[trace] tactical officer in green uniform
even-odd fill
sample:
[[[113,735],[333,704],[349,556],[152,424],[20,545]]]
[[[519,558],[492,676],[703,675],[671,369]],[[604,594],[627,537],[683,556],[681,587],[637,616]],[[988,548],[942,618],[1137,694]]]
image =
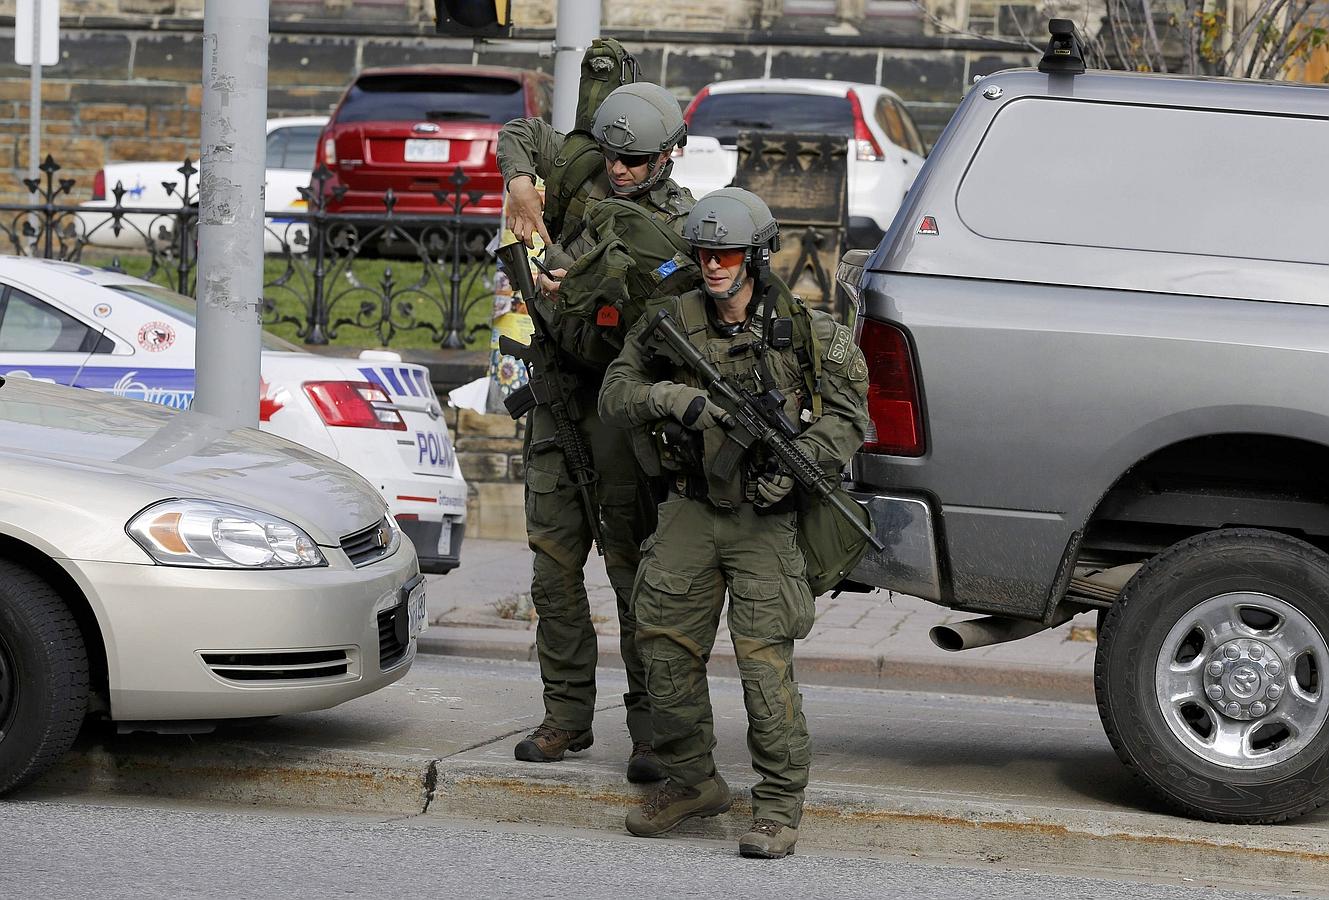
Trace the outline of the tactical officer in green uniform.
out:
[[[592,143],[580,132],[566,137],[538,119],[513,120],[499,132],[498,161],[507,183],[510,227],[526,243],[538,232],[547,242],[546,258],[556,278],[540,275],[538,309],[552,326],[564,358],[564,371],[578,375],[577,422],[593,457],[605,565],[618,602],[621,652],[627,675],[627,722],[633,745],[626,776],[632,781],[657,781],[664,776],[652,751],[649,706],[629,603],[642,541],[653,527],[654,506],[624,432],[604,424],[597,413],[596,399],[605,367],[616,356],[625,324],[619,317],[565,315],[565,308],[582,300],[574,283],[564,288],[558,277],[600,238],[583,226],[586,215],[601,201],[628,203],[676,235],[695,200],[669,178],[671,151],[685,139],[686,129],[677,100],[658,85],[637,82],[617,88],[602,101],[591,127]],[[592,745],[597,643],[582,572],[592,544],[592,525],[556,439],[552,415],[538,406],[529,415],[524,452],[528,540],[535,555],[531,598],[539,616],[536,641],[544,688],[545,719],[515,749],[516,759],[551,762]],[[548,206],[543,209],[534,185],[536,175],[545,180]],[[592,266],[583,274],[593,282],[603,282]],[[567,181],[589,171],[583,180],[570,187]],[[593,168],[587,169],[588,153],[593,153]]]
[[[760,782],[752,789],[753,826],[739,841],[742,855],[777,859],[794,851],[810,760],[809,739],[793,668],[793,641],[808,636],[815,609],[798,537],[800,497],[792,478],[752,452],[731,481],[718,480],[709,467],[725,437],[726,411],[711,400],[692,372],[638,345],[648,321],[643,318],[628,337],[620,357],[609,367],[600,396],[600,413],[610,423],[633,429],[691,437],[693,452],[672,450],[660,457],[674,473],[670,496],[659,508],[657,530],[645,546],[633,597],[638,647],[645,666],[654,726],[654,746],[669,781],[625,821],[629,832],[647,837],[666,833],[689,817],[718,815],[731,807],[731,793],[713,763],[714,733],[705,671],[728,590],[728,615],[749,723],[747,742]],[[705,278],[703,288],[662,304],[701,353],[727,377],[758,394],[774,385],[786,398],[785,412],[804,429],[795,441],[828,471],[838,471],[861,445],[867,424],[865,363],[848,330],[821,311],[809,311],[768,268],[769,253],[778,247],[778,226],[764,203],[750,192],[727,187],[702,197],[687,218],[684,234],[695,250]]]

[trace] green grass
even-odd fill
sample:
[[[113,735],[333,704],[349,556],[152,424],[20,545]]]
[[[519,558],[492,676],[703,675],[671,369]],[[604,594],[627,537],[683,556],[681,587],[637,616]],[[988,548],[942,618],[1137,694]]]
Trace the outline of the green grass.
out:
[[[432,276],[420,284],[425,266],[417,261],[381,259],[355,259],[350,266],[326,264],[329,270],[323,291],[329,306],[329,326],[341,319],[359,319],[363,302],[373,304],[368,318],[358,320],[373,323],[380,319],[384,294],[391,292],[394,331],[351,324],[339,325],[329,344],[366,348],[386,346],[396,349],[436,348],[442,345],[429,327],[409,328],[409,324],[428,325],[443,331],[451,288],[448,266],[433,268]],[[267,256],[264,263],[265,299],[275,302],[275,313],[264,318],[294,318],[303,325],[308,319],[306,304],[313,293],[313,262],[297,257],[289,266],[283,257]],[[487,280],[493,278],[491,265],[472,278],[473,268],[463,268],[459,290],[465,315],[462,331],[464,337],[476,329],[477,339],[466,346],[470,349],[487,349],[492,308]],[[81,260],[91,266],[106,267],[117,261],[123,272],[139,277],[147,277],[152,261],[146,254],[113,252],[87,247]],[[303,343],[299,325],[283,321],[265,322],[265,331],[294,343]],[[167,265],[151,275],[151,281],[176,289],[177,272]]]

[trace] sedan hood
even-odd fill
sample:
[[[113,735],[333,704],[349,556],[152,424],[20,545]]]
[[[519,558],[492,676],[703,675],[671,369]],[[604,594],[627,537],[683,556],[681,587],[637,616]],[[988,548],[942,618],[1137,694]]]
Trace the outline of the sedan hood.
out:
[[[57,470],[57,485],[67,485],[72,503],[102,506],[125,519],[147,504],[166,498],[198,498],[220,500],[282,516],[305,529],[317,543],[334,546],[341,537],[372,525],[386,514],[384,500],[363,478],[339,463],[289,441],[251,429],[230,427],[215,417],[195,412],[178,412],[156,405],[111,397],[93,391],[65,388],[18,378],[0,379],[0,469],[43,480],[44,470]]]

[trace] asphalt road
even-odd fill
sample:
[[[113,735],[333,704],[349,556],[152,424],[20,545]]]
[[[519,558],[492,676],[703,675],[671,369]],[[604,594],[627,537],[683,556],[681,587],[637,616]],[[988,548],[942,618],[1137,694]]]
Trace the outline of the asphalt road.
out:
[[[1168,883],[1098,879],[1068,874],[1041,874],[993,865],[985,868],[936,865],[906,859],[810,853],[779,861],[743,860],[730,845],[685,839],[645,840],[564,829],[478,825],[426,815],[386,820],[349,813],[303,813],[275,810],[222,811],[177,805],[110,805],[104,799],[72,797],[60,802],[26,801],[0,803],[0,897],[305,897],[372,895],[378,897],[519,898],[726,897],[846,897],[946,900],[950,898],[1092,900],[1187,900],[1270,896],[1216,888],[1199,882]]]

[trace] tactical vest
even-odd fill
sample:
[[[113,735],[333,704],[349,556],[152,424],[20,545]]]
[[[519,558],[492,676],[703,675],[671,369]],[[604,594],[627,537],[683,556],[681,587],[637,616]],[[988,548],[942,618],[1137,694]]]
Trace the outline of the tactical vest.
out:
[[[768,290],[746,330],[732,338],[717,335],[710,329],[706,295],[698,289],[678,298],[675,304],[675,316],[695,347],[727,378],[756,394],[762,389],[758,378],[765,376],[785,397],[785,413],[804,428],[821,417],[821,347],[812,330],[810,315],[800,299],[794,296],[782,282],[774,280],[774,290]],[[703,473],[710,501],[719,506],[735,506],[748,498],[747,478],[736,484],[720,483],[708,469]],[[781,349],[766,347],[759,357],[757,350],[762,344],[766,322],[776,318],[789,318],[793,325],[791,346]],[[723,430],[711,429],[704,434],[703,459],[713,459],[725,437]],[[677,381],[700,387],[699,381],[691,371],[681,370],[674,374]],[[773,298],[775,302],[770,318],[765,314],[766,306]]]

